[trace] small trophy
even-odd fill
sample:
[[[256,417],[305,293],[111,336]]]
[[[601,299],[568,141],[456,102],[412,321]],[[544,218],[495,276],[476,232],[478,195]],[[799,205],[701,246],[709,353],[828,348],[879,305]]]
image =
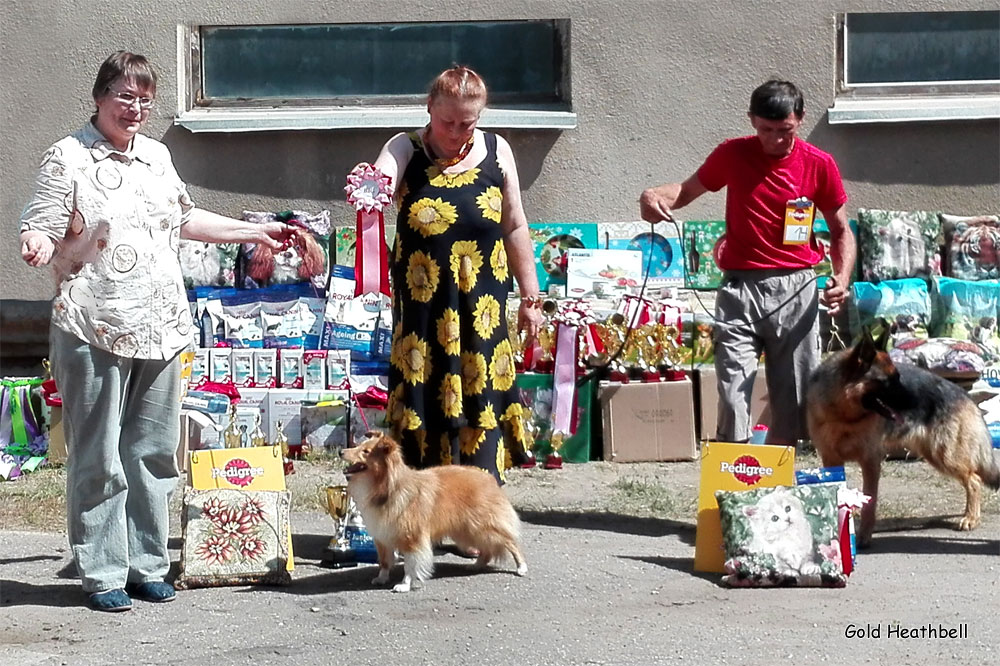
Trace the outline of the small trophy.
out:
[[[229,415],[228,413],[229,422],[222,435],[224,444],[224,448],[230,449],[235,448],[241,448],[243,444],[236,413],[236,407],[234,403],[231,403],[229,409]]]
[[[350,547],[346,534],[347,521],[350,513],[351,501],[348,494],[346,485],[335,485],[326,487],[327,509],[335,524],[335,535],[324,550],[321,560],[324,565],[334,568],[342,568],[355,566],[358,564],[355,553]]]
[[[250,434],[250,446],[255,447],[262,447],[268,445],[266,433],[262,430],[261,417],[259,412],[254,415],[254,427]]]
[[[295,472],[294,465],[289,457],[289,442],[283,431],[283,423],[279,420],[276,424],[276,432],[274,446],[279,446],[282,454],[283,469],[286,476]]]

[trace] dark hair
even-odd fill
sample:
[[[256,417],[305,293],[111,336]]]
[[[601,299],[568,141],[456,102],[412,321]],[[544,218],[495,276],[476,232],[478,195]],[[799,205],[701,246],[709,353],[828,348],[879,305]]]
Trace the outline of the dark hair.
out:
[[[156,72],[146,57],[125,51],[117,51],[109,56],[102,64],[96,77],[92,91],[92,95],[95,100],[105,95],[109,87],[120,78],[130,79],[141,88],[150,90],[155,96],[157,77]]]
[[[776,80],[769,80],[754,90],[750,99],[749,114],[770,120],[783,120],[794,114],[799,120],[804,116],[804,98],[799,89],[791,82]]]

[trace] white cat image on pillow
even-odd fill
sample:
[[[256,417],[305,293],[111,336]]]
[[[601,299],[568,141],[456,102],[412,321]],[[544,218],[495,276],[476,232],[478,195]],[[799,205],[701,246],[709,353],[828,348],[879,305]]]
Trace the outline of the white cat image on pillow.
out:
[[[184,278],[187,287],[200,286],[216,286],[220,284],[220,276],[221,268],[219,251],[216,245],[199,241],[182,240],[180,244],[179,257]]]
[[[750,551],[771,555],[775,560],[777,572],[784,575],[818,575],[822,569],[814,561],[814,542],[811,527],[806,517],[802,502],[787,489],[779,489],[760,498],[757,503],[743,508],[743,513],[749,520],[752,537],[748,547]]]

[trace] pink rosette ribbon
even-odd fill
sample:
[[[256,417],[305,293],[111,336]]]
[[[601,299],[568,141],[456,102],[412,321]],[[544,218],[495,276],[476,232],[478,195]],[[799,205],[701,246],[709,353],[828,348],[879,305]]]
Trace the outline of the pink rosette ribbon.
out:
[[[385,225],[383,211],[391,202],[391,179],[377,168],[365,162],[356,166],[347,177],[347,202],[357,210],[357,226],[355,264],[356,296],[368,293],[380,293],[390,296],[388,269],[388,254],[385,238]]]

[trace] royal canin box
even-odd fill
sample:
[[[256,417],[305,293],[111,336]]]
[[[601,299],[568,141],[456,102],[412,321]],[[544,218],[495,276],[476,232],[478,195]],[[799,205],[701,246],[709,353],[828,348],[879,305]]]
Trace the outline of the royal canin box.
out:
[[[604,460],[614,462],[665,461],[694,460],[697,455],[692,382],[688,377],[678,381],[621,383],[601,382],[599,395],[602,411]]]

